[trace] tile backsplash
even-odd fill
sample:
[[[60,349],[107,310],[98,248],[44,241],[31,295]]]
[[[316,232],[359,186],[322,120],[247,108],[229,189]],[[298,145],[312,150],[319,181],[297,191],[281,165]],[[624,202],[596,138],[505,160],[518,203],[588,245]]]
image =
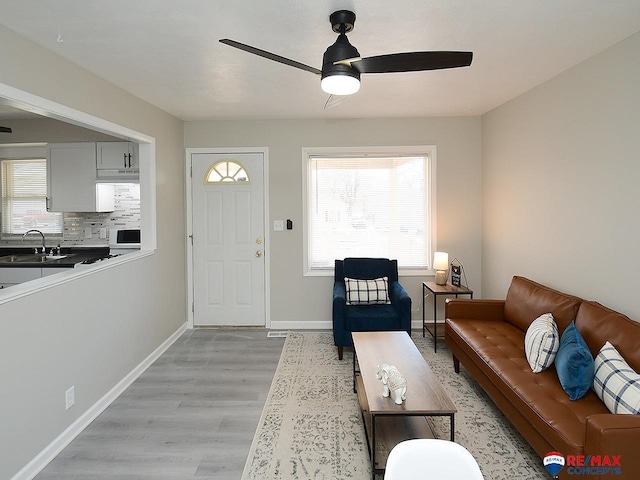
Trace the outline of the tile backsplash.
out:
[[[63,241],[65,245],[105,245],[108,241],[108,229],[140,229],[140,197],[139,184],[125,183],[127,184],[114,184],[115,207],[113,212],[97,213],[86,212],[78,213],[64,213],[64,236]],[[100,229],[106,229],[107,238],[100,238]],[[86,238],[89,230],[92,238]]]

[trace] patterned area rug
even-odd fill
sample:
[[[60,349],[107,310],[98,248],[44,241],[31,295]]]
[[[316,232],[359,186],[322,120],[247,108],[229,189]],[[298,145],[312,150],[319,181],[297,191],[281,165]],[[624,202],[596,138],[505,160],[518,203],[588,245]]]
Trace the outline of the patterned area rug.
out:
[[[352,385],[352,351],[345,351],[344,360],[339,361],[331,332],[289,332],[242,476],[242,480],[345,479],[371,479],[369,456],[362,419]],[[439,353],[433,353],[433,340],[415,333],[412,338],[425,359],[441,382],[458,409],[456,416],[456,441],[468,449],[477,461],[486,480],[534,480],[550,478],[540,459],[462,367],[460,375],[454,373],[450,354],[442,342],[438,343]],[[436,419],[431,423],[437,438],[448,438],[448,420]]]

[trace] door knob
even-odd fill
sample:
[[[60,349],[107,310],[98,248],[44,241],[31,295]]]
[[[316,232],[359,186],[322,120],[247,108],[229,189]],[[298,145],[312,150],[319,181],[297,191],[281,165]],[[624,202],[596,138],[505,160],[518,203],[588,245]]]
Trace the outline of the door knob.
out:
[[[258,245],[262,244],[262,238],[257,238],[256,240],[256,244],[260,244]]]
[[[260,257],[262,256],[262,252],[259,250],[257,251],[256,252],[255,256],[259,258]]]

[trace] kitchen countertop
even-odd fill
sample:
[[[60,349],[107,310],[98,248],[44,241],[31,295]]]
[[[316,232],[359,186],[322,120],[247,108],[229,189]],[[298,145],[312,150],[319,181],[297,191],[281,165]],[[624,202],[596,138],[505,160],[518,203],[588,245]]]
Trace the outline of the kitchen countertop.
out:
[[[65,258],[42,261],[26,262],[27,261],[0,263],[0,268],[72,268],[78,263],[98,257],[104,257],[109,255],[109,247],[61,247],[61,254],[66,255]],[[11,255],[23,255],[28,254],[30,255],[34,253],[34,247],[0,247],[0,257]]]

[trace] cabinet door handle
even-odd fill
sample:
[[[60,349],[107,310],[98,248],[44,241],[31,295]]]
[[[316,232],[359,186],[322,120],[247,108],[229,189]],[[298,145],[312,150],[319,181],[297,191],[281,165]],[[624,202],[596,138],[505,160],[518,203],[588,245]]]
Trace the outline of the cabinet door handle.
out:
[[[127,154],[125,153],[123,154],[124,162],[124,168],[127,168]]]
[[[128,157],[128,167],[131,168],[131,155],[129,152]]]

